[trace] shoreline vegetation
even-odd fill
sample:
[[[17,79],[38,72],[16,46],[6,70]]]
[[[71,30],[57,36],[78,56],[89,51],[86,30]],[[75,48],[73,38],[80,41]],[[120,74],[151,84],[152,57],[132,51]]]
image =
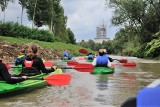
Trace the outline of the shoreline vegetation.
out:
[[[76,45],[72,44],[68,44],[60,42],[47,42],[35,40],[28,39],[16,38],[10,37],[0,36],[0,48],[3,49],[4,55],[4,60],[10,62],[14,61],[17,56],[19,56],[20,52],[20,51],[22,48],[27,49],[29,44],[31,44],[32,43],[37,45],[39,49],[38,55],[43,58],[45,59],[43,60],[48,60],[57,59],[61,57],[64,50],[67,49],[68,49],[68,51],[72,54],[74,55],[72,56],[83,56],[83,54],[78,53],[79,49],[83,48],[83,47]],[[88,49],[87,50],[94,52],[92,50]]]

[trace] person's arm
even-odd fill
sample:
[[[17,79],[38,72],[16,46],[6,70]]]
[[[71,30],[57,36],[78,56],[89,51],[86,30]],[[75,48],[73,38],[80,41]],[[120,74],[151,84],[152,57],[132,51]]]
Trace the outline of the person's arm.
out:
[[[43,73],[47,73],[54,72],[54,71],[55,70],[52,66],[51,69],[46,69],[44,64],[41,58],[39,58],[39,63],[40,69]]]
[[[95,58],[92,63],[93,66],[96,66],[97,59]]]
[[[110,69],[114,69],[114,67],[109,60],[108,58],[108,64],[107,65]]]
[[[1,66],[0,70],[1,72],[2,77],[7,83],[12,84],[18,83],[24,81],[26,79],[22,78],[12,79],[11,76],[8,71],[7,67],[5,66],[6,65],[2,63]]]

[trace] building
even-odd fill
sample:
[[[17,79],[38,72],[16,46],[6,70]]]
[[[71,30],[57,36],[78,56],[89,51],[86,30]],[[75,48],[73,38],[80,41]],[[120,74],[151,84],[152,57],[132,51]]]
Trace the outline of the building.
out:
[[[107,38],[107,37],[106,33],[107,35],[106,26],[104,24],[103,22],[103,24],[96,28],[96,38],[94,38],[94,42],[97,43],[102,43],[103,41],[107,41],[111,39]]]

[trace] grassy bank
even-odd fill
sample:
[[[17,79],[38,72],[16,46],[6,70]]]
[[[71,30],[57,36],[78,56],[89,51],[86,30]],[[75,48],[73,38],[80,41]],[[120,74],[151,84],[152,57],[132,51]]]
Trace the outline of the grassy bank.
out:
[[[77,45],[69,44],[58,42],[52,42],[54,43],[50,42],[47,42],[35,40],[27,39],[18,38],[8,37],[0,36],[0,40],[4,40],[4,41],[12,43],[16,42],[16,43],[24,45],[23,44],[33,43],[37,44],[42,47],[48,49],[55,49],[61,52],[62,52],[66,49],[68,49],[70,52],[71,53],[75,56],[83,55],[78,52],[80,50],[78,49],[84,48]],[[94,52],[92,50],[88,49],[86,49],[90,52]]]

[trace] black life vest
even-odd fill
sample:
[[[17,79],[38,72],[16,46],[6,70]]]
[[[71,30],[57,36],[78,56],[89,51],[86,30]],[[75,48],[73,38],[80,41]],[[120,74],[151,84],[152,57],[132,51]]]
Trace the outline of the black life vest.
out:
[[[24,63],[25,67],[22,68],[22,71],[20,75],[23,76],[32,76],[40,74],[40,70],[39,72],[35,67],[32,67],[32,65],[34,61],[35,60],[27,61],[25,58]]]

